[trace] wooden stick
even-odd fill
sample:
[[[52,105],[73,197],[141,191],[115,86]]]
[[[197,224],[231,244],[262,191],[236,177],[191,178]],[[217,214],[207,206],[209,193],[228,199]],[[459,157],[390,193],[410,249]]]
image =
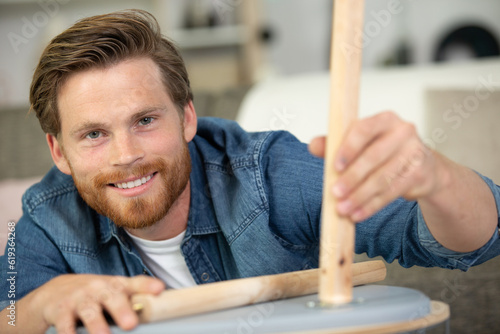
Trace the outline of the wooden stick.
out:
[[[334,6],[331,57],[331,81],[330,94],[331,102],[330,117],[326,149],[322,217],[320,259],[320,266],[321,270],[319,288],[319,297],[321,302],[325,304],[340,304],[352,301],[351,267],[353,259],[355,226],[348,219],[338,216],[336,209],[337,201],[332,192],[332,188],[338,177],[335,168],[334,160],[347,126],[357,117],[361,63],[361,38],[362,34],[364,5],[363,0],[334,0]]]
[[[196,287],[174,290],[166,290],[158,296],[140,294],[132,296],[132,304],[138,313],[140,321],[144,323],[170,319],[185,316],[220,310],[263,302],[312,294],[318,292],[318,283],[319,269],[301,271],[226,281],[195,286]],[[353,285],[359,285],[376,282],[384,279],[386,275],[386,267],[382,261],[369,261],[354,264],[352,268],[353,272]]]

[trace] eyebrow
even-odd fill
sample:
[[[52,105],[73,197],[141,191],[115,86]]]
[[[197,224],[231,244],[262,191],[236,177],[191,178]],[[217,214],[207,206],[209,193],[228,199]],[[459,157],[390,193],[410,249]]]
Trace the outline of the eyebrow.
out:
[[[101,122],[86,121],[70,132],[70,136],[72,137],[81,133],[86,133],[84,132],[90,131],[94,129],[104,128],[106,124]],[[148,107],[130,116],[129,121],[131,122],[146,116],[151,113],[155,111],[168,111],[168,109],[162,106],[151,106],[153,107]]]
[[[70,131],[70,136],[72,137],[76,136],[81,133],[90,131],[91,129],[95,129],[104,127],[104,123],[94,122],[87,121],[77,127],[77,128]]]

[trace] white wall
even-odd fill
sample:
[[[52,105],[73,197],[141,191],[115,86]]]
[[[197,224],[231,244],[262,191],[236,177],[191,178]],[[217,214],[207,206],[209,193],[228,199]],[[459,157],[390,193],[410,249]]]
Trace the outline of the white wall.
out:
[[[180,11],[186,0],[116,0],[110,1],[86,0],[0,0],[0,107],[26,105],[31,76],[39,55],[51,37],[58,33],[77,19],[86,16],[126,8],[143,8],[151,11],[158,16],[164,28],[174,26],[183,18]],[[365,46],[363,50],[363,64],[365,68],[377,66],[393,54],[403,36],[407,36],[414,53],[415,60],[420,63],[429,61],[438,36],[459,22],[478,21],[491,28],[500,36],[500,0],[365,0]],[[270,73],[283,75],[319,71],[328,69],[329,64],[332,0],[262,0],[263,20],[274,32],[274,39],[267,49],[267,59],[269,63]],[[206,0],[214,5],[241,4],[241,0]],[[387,19],[384,15],[394,4],[398,5],[398,11]]]
[[[500,1],[495,0],[365,0],[365,25],[363,31],[364,40],[363,55],[363,64],[364,68],[378,66],[393,56],[401,41],[407,41],[415,63],[427,63],[431,61],[436,44],[443,34],[463,23],[479,23],[490,28],[500,41]],[[275,71],[279,74],[291,74],[328,69],[329,60],[329,49],[331,29],[332,0],[264,0],[265,18],[270,27],[275,31],[276,39],[269,47],[269,58]]]
[[[29,88],[33,71],[36,66],[40,54],[51,38],[69,26],[78,19],[88,16],[121,9],[134,7],[152,10],[151,2],[127,0],[117,1],[102,1],[58,0],[26,1],[0,1],[0,108],[9,106],[14,107],[27,105]]]
[[[268,56],[273,72],[280,74],[287,74],[307,72],[328,68],[329,63],[332,0],[263,0],[263,20],[269,27],[272,33],[272,39],[268,49]]]

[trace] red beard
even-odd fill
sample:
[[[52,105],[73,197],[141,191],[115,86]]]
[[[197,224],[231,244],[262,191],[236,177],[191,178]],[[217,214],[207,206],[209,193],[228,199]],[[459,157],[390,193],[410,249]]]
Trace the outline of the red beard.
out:
[[[134,167],[128,170],[121,170],[110,173],[97,175],[91,182],[81,182],[75,175],[71,166],[74,182],[80,194],[86,203],[100,214],[108,217],[118,226],[126,228],[135,229],[150,227],[167,215],[170,209],[187,186],[191,170],[191,161],[186,142],[178,156],[169,163],[160,157],[153,162]],[[161,177],[163,184],[159,195],[149,195],[130,198],[123,198],[119,201],[113,200],[106,195],[108,188],[113,186],[111,183],[126,179],[133,175],[138,176],[148,175],[156,171],[156,177]]]

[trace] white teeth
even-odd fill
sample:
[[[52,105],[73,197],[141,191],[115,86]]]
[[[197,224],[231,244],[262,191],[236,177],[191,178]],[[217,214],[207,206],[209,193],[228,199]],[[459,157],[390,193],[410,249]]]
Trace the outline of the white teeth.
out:
[[[128,189],[140,186],[140,185],[144,184],[151,179],[152,175],[138,179],[134,181],[125,182],[121,183],[117,183],[114,185],[118,188],[123,189]]]

